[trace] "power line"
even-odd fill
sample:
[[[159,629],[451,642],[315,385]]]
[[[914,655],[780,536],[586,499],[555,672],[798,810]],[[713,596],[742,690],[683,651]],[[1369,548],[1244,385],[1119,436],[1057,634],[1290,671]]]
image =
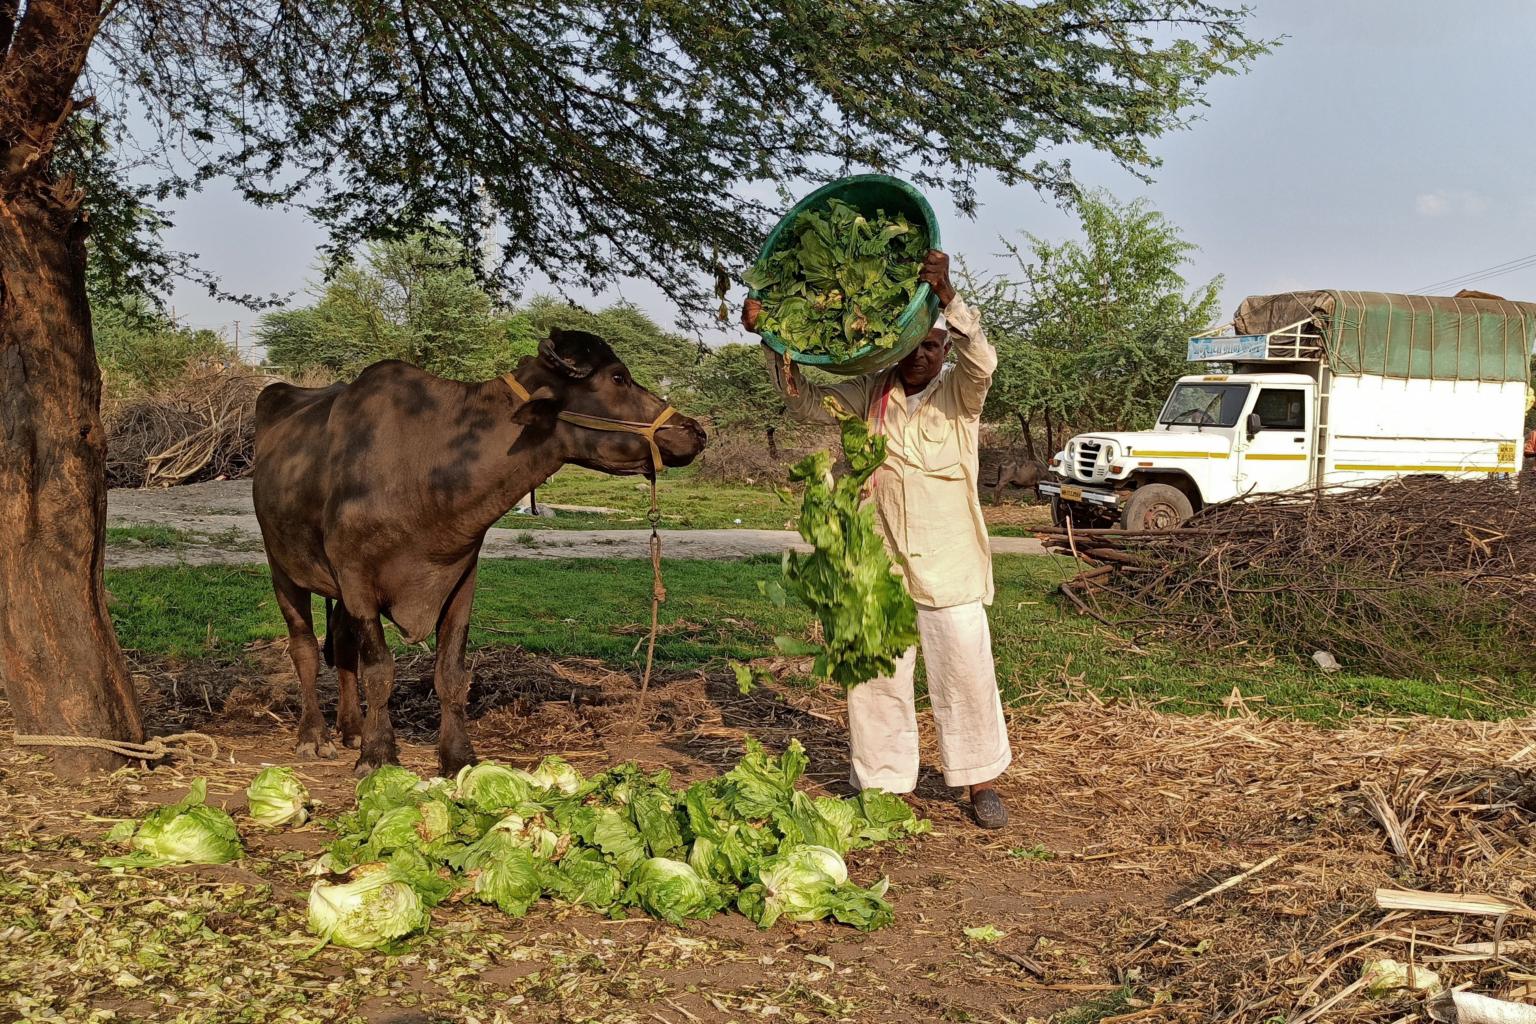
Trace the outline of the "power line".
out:
[[[1469,284],[1510,273],[1536,265],[1536,252],[1486,268],[1461,274],[1414,289],[1414,294],[1422,294],[1441,289],[1448,289],[1452,287],[1464,287]]]

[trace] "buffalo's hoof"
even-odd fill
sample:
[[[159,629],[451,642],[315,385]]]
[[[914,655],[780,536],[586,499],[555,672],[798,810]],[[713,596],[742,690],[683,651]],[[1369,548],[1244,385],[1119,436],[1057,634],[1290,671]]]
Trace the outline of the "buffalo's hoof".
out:
[[[302,740],[296,745],[295,752],[297,757],[301,759],[334,759],[337,755],[337,750],[335,746],[329,739],[322,738],[317,740],[313,739]]]
[[[471,751],[466,755],[462,754],[446,755],[440,751],[439,758],[439,775],[444,778],[453,778],[464,767],[478,763],[478,757]]]
[[[354,734],[350,734],[343,732],[341,736],[342,743],[346,748],[355,749],[359,749],[362,744],[362,737],[360,732]]]
[[[359,757],[354,767],[354,775],[360,778],[365,777],[375,770],[387,764],[398,764],[398,756],[393,749],[381,753],[376,751],[364,750]]]

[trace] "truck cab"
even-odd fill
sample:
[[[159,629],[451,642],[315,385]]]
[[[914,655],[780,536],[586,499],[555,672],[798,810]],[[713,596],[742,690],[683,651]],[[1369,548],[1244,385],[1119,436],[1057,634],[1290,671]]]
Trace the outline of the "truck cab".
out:
[[[1074,436],[1049,464],[1055,479],[1038,485],[1057,522],[1088,528],[1169,529],[1207,505],[1239,497],[1311,487],[1359,485],[1409,473],[1433,473],[1455,478],[1516,475],[1520,468],[1519,435],[1529,380],[1529,354],[1536,329],[1536,305],[1483,299],[1448,299],[1351,292],[1317,292],[1248,298],[1235,320],[1190,339],[1187,358],[1225,371],[1183,376],[1175,383],[1152,428],[1141,431],[1092,432]]]
[[[1209,503],[1252,491],[1267,492],[1305,486],[1310,481],[1318,382],[1304,373],[1249,373],[1190,375],[1177,381],[1150,431],[1098,432],[1074,436],[1049,467],[1061,480],[1040,485],[1042,492],[1051,496],[1058,521],[1064,521],[1063,504],[1074,510],[1076,526],[1124,525],[1128,529],[1168,529]]]

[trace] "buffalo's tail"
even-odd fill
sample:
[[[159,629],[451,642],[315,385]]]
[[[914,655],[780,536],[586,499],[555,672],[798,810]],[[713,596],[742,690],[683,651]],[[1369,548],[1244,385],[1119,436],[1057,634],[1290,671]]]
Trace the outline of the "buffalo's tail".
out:
[[[334,667],[334,642],[335,626],[334,603],[332,599],[328,597],[324,599],[326,614],[326,625],[322,651],[325,664],[329,667]]]

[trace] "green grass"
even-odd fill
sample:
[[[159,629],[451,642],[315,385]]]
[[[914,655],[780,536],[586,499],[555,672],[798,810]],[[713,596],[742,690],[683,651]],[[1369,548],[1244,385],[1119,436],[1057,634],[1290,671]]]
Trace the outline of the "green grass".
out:
[[[106,539],[109,544],[135,543],[145,547],[160,549],[184,547],[197,542],[200,538],[197,534],[165,526],[151,525],[147,526],[109,526],[106,531]]]
[[[664,527],[675,529],[712,529],[735,528],[784,529],[793,512],[769,487],[708,482],[699,480],[693,467],[665,471],[658,480],[658,495]],[[536,499],[541,503],[602,507],[616,510],[615,514],[591,513],[560,513],[552,519],[515,515],[505,516],[498,526],[516,529],[640,529],[648,527],[649,482],[637,476],[617,477],[569,465],[536,490]]]
[[[711,482],[699,479],[694,467],[667,470],[658,480],[658,495],[663,527],[673,529],[790,529],[799,504],[786,505],[771,487]],[[614,509],[615,513],[560,512],[553,518],[507,515],[497,525],[503,528],[522,530],[578,530],[643,529],[648,527],[649,483],[638,477],[617,477],[569,465],[536,490],[536,499],[542,504],[588,506]],[[988,530],[994,536],[1033,536],[1034,531],[1027,527],[999,525]]]
[[[1432,682],[1340,673],[1324,677],[1302,663],[1244,665],[1238,658],[1157,648],[1138,654],[1066,608],[1051,591],[1068,570],[1068,562],[1046,557],[1009,556],[995,559],[998,592],[991,619],[1000,683],[1009,702],[1081,696],[1134,697],[1173,711],[1219,711],[1235,686],[1259,713],[1335,723],[1358,713],[1496,717],[1536,698],[1536,681],[1505,683],[1498,705],[1488,704],[1478,690],[1461,691],[1458,680]],[[482,562],[470,641],[477,645],[515,645],[553,656],[588,656],[631,669],[642,661],[650,586],[649,564],[642,560],[489,560]],[[285,635],[264,567],[190,567],[180,566],[108,572],[114,617],[124,646],[149,653],[181,657],[236,652],[246,643]],[[778,575],[777,558],[731,562],[671,561],[664,565],[669,597],[660,614],[664,628],[656,656],[663,671],[770,655],[775,634],[805,635],[809,616],[796,609],[777,609],[758,595],[757,582]]]

